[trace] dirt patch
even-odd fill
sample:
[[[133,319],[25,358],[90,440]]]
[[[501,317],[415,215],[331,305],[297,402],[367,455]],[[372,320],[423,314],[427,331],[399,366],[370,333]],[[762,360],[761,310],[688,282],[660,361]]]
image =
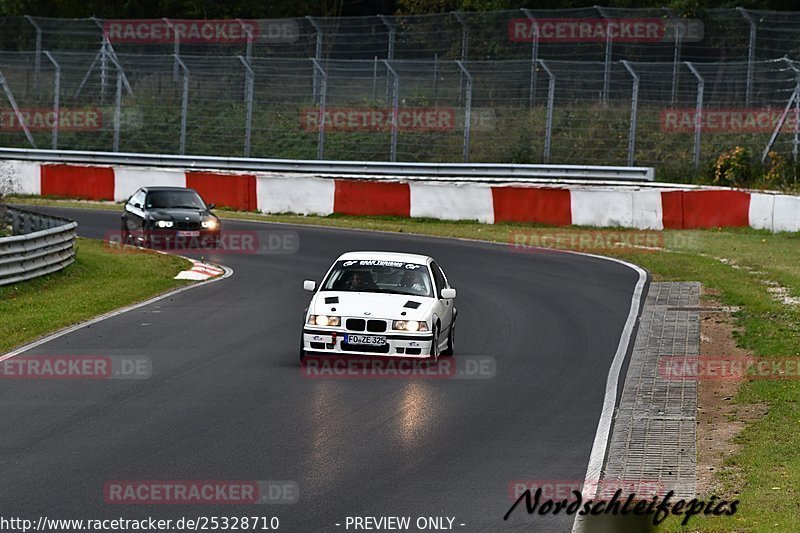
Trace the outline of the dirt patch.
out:
[[[721,493],[714,475],[723,468],[727,469],[734,479],[739,475],[735,467],[723,466],[723,461],[737,452],[739,447],[732,440],[742,430],[746,423],[758,419],[767,413],[767,406],[762,404],[739,404],[734,401],[742,382],[725,379],[702,379],[698,381],[697,446],[697,491],[699,495],[708,495],[712,493],[720,497],[729,496]],[[748,352],[738,347],[734,339],[735,326],[733,317],[728,309],[722,307],[717,299],[718,293],[702,288],[701,301],[703,309],[700,313],[700,332],[701,336],[700,351],[701,357],[723,358],[753,356]]]

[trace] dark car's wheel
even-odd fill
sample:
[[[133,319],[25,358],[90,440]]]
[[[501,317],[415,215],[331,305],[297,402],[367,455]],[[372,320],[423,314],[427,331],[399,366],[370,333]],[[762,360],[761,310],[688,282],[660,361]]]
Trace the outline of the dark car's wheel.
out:
[[[130,244],[132,238],[127,226],[126,222],[123,220],[121,223],[121,231],[120,229],[121,243],[123,245]]]
[[[445,356],[454,356],[455,331],[456,327],[456,322],[454,318],[451,324],[449,333],[448,338],[447,346],[445,350],[443,350],[441,354]]]

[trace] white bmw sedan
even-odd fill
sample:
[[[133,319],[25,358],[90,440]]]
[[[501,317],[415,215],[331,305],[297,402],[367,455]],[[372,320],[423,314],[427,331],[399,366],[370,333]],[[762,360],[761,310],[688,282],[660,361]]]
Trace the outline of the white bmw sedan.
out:
[[[345,253],[334,262],[319,286],[312,280],[304,280],[304,290],[315,292],[305,313],[300,360],[307,355],[370,355],[437,359],[441,355],[452,355],[454,349],[456,312],[453,300],[456,294],[441,269],[431,257],[422,255],[367,251]]]

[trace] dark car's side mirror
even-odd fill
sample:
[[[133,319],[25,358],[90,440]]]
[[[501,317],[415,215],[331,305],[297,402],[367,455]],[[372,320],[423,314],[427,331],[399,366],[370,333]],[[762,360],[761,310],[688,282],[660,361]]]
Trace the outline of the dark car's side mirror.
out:
[[[215,209],[216,205],[213,203],[209,203],[207,206],[209,210],[211,210]]]

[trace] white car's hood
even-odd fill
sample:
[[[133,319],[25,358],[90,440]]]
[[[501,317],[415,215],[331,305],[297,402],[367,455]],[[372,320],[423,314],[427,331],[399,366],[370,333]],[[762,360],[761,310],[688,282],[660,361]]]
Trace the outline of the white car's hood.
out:
[[[378,318],[400,320],[425,320],[429,318],[431,308],[436,300],[432,298],[409,295],[365,292],[335,291],[322,291],[315,296],[311,306],[311,314],[321,314],[346,317]],[[418,308],[404,307],[408,301],[421,303]],[[330,300],[338,297],[338,303],[325,303],[326,299]],[[405,311],[405,315],[400,314]]]

